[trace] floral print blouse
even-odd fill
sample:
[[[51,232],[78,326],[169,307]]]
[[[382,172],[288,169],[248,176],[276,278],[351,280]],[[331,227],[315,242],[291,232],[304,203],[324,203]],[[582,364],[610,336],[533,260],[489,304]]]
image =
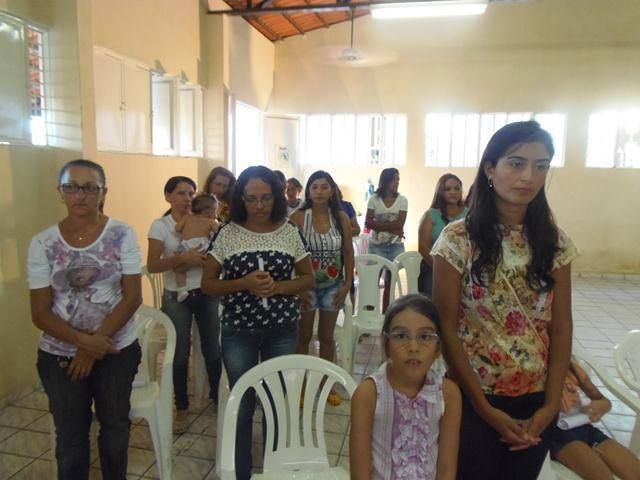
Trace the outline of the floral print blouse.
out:
[[[551,320],[553,296],[553,291],[538,292],[530,288],[526,281],[526,269],[531,260],[531,250],[521,227],[503,227],[502,259],[496,270],[495,280],[485,287],[473,281],[470,272],[474,257],[464,219],[451,223],[446,227],[432,249],[431,255],[441,257],[461,274],[461,300],[458,324],[458,333],[471,365],[485,394],[508,396],[517,396],[545,390],[549,344],[548,325]],[[559,250],[552,265],[554,270],[567,265],[579,254],[568,236],[560,229],[559,234]]]

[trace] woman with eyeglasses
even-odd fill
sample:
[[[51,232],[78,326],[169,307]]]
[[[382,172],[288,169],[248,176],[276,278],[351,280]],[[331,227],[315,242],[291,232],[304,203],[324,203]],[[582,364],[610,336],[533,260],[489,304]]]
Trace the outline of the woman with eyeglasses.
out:
[[[124,479],[127,471],[127,452],[130,428],[129,414],[132,385],[141,357],[133,316],[141,301],[140,250],[133,228],[102,214],[99,209],[107,193],[105,173],[101,166],[89,160],[79,159],[68,163],[60,170],[58,190],[68,214],[57,224],[37,234],[31,241],[27,261],[33,323],[43,331],[39,344],[37,366],[41,381],[47,395],[56,430],[56,458],[59,480],[89,479],[90,449],[89,433],[93,414],[91,409],[93,403],[100,426],[98,445],[103,479]]]
[[[192,325],[194,319],[200,335],[202,352],[209,382],[209,398],[217,404],[219,382],[222,368],[219,344],[218,298],[203,294],[200,287],[205,258],[205,254],[198,249],[190,250],[179,249],[182,235],[175,228],[186,216],[191,214],[191,205],[196,189],[196,184],[192,179],[182,176],[174,176],[167,181],[164,187],[165,199],[171,207],[163,216],[152,223],[148,235],[148,244],[147,267],[150,273],[163,273],[164,287],[162,298],[162,310],[171,319],[176,331],[176,346],[173,364],[173,376],[176,411],[173,428],[174,433],[183,433],[187,427],[189,400],[187,389]],[[185,300],[178,300],[181,289],[176,280],[176,271],[183,271],[186,276],[185,286],[188,293]]]
[[[572,328],[571,305],[571,262],[578,254],[569,237],[556,225],[545,194],[545,182],[554,152],[552,137],[534,121],[510,123],[496,132],[489,141],[480,161],[467,216],[446,226],[431,252],[434,265],[434,299],[442,318],[442,339],[450,373],[463,391],[461,435],[458,468],[458,479],[536,479],[550,446],[550,436],[559,411],[562,389],[570,361]]]
[[[281,182],[271,170],[262,166],[253,166],[243,171],[239,177],[232,196],[230,222],[221,226],[216,235],[206,261],[201,288],[206,294],[222,296],[223,312],[221,322],[222,353],[231,388],[244,373],[262,361],[296,352],[300,314],[298,294],[311,288],[314,282],[309,253],[297,227],[286,220],[286,202]],[[236,442],[236,471],[238,479],[247,479],[251,477],[252,459],[251,453],[252,421],[255,408],[255,393],[244,395],[239,409]]]

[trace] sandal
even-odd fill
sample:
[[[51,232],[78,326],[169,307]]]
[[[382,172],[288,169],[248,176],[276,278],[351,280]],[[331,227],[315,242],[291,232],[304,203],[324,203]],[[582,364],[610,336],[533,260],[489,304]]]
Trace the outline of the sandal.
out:
[[[337,406],[341,404],[342,402],[342,398],[340,394],[334,391],[331,391],[327,398],[327,403],[328,403],[333,406]]]

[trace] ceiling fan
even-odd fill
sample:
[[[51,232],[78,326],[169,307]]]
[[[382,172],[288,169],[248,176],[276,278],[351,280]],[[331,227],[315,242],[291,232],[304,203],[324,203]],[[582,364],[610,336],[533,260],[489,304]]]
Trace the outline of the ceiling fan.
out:
[[[352,9],[350,24],[350,39],[349,46],[339,45],[326,45],[313,48],[308,53],[311,59],[315,62],[326,66],[358,68],[359,67],[370,67],[381,66],[395,61],[398,57],[397,53],[389,48],[368,46],[354,47],[354,23],[355,17]]]

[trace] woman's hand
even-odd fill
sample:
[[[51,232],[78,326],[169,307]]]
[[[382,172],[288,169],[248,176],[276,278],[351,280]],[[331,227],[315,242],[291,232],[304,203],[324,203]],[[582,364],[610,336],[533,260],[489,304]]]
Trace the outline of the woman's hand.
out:
[[[94,364],[95,360],[91,355],[84,350],[78,349],[67,370],[67,374],[70,378],[72,382],[78,381],[88,377]]]
[[[512,450],[516,449],[518,450],[527,448],[538,443],[541,439],[532,437],[527,432],[527,422],[519,421],[515,420],[502,410],[492,407],[490,407],[482,416],[485,421],[500,434],[501,440],[505,442],[513,445]]]
[[[81,333],[78,344],[78,350],[82,349],[89,355],[95,359],[102,359],[107,353],[117,353],[118,350],[115,346],[115,342],[108,336],[96,333],[91,334]]]
[[[206,259],[206,255],[200,252],[198,248],[180,253],[181,263],[187,265],[191,267],[203,267]]]
[[[349,285],[345,283],[343,286],[338,289],[335,295],[333,304],[336,308],[340,308],[344,305],[347,294],[349,294],[350,290],[350,285]]]
[[[528,445],[519,445],[509,448],[513,451],[522,450],[541,441],[541,435],[543,431],[547,429],[547,428],[557,415],[558,409],[548,404],[546,404],[538,409],[531,418],[523,422],[522,425],[526,430],[526,435],[532,443]]]
[[[246,287],[251,293],[260,297],[266,297],[271,296],[274,292],[275,282],[269,273],[259,270],[255,270],[245,276],[243,280],[245,281]]]
[[[596,423],[601,419],[603,415],[610,411],[612,407],[611,402],[605,398],[598,399],[592,400],[590,404],[583,408],[584,413],[588,415],[592,423]]]

